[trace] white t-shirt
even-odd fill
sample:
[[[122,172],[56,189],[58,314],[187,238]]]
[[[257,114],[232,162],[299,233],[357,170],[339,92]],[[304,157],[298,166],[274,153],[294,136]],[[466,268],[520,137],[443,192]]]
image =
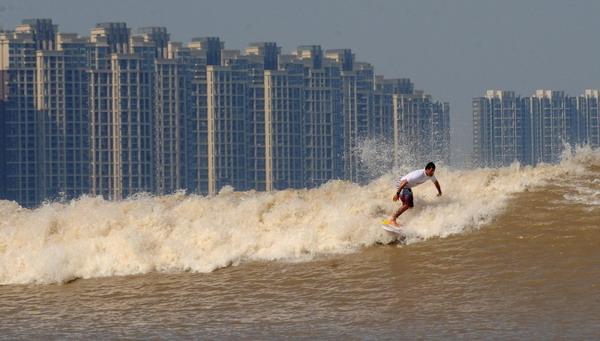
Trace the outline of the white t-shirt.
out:
[[[407,180],[408,182],[404,188],[412,188],[421,184],[425,182],[430,179],[434,182],[438,181],[437,180],[434,175],[430,177],[425,174],[425,169],[419,169],[421,170],[416,170],[406,175],[397,181],[396,188],[400,188],[399,187],[402,181]]]

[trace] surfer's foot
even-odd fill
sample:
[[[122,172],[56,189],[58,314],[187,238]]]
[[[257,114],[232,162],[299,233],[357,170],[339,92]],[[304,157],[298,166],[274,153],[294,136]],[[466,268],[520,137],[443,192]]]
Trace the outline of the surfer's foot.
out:
[[[391,220],[389,220],[389,225],[395,226],[396,227],[400,227],[401,225],[394,220],[389,219]]]

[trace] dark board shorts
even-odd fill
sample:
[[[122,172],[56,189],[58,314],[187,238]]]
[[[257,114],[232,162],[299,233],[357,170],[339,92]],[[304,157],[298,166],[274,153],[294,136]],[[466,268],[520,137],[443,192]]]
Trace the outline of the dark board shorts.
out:
[[[413,194],[411,189],[409,188],[404,188],[400,194],[400,198],[404,206],[413,207],[414,207],[413,198]]]

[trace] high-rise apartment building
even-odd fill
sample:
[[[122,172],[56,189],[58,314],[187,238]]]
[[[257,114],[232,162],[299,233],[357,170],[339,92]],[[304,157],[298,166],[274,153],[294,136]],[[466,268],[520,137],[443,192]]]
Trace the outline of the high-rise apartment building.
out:
[[[247,60],[248,64],[249,79],[248,90],[248,109],[250,114],[250,118],[247,125],[247,142],[248,140],[247,150],[249,161],[247,172],[247,178],[251,188],[262,191],[267,190],[268,183],[273,177],[267,177],[266,169],[267,165],[265,99],[265,70],[278,70],[278,56],[282,50],[274,43],[252,43],[246,50],[246,55],[242,57]]]
[[[247,126],[250,114],[247,108],[249,77],[244,60],[240,64],[232,58],[233,62],[223,65],[222,60],[223,43],[217,37],[193,38],[189,46],[192,50],[193,72],[192,91],[193,104],[190,119],[191,124],[188,135],[188,146],[190,154],[188,158],[188,170],[191,176],[188,180],[188,190],[202,194],[214,195],[225,186],[231,186],[237,190],[248,190],[246,171],[248,166],[247,143]]]
[[[579,97],[566,96],[564,91],[538,90],[533,96],[525,97],[516,96],[513,91],[504,91],[488,90],[486,97],[473,99],[473,116],[474,138],[473,163],[479,166],[506,166],[516,161],[523,164],[554,163],[559,162],[565,147],[585,144],[594,147],[598,147],[598,90],[586,90],[585,94]]]
[[[305,188],[304,168],[303,122],[303,101],[304,79],[302,74],[287,70],[265,70],[264,76],[265,154],[265,160],[266,190],[280,190],[288,188]]]
[[[186,120],[191,109],[191,82],[192,78],[189,60],[189,49],[183,47],[182,43],[171,42],[166,27],[145,27],[139,29],[135,40],[141,39],[153,48],[150,52],[154,54],[154,73],[154,125],[155,191],[160,194],[172,193],[178,190],[182,190],[188,187],[186,182],[187,174],[187,128]]]
[[[420,90],[413,90],[412,94],[393,94],[394,149],[398,153],[394,154],[395,165],[399,165],[408,154],[415,158],[414,163],[424,163],[430,160],[438,160],[445,163],[449,162],[449,148],[447,144],[449,140],[449,103],[434,102],[431,97]],[[401,151],[405,154],[397,154]]]
[[[39,201],[41,197],[38,193],[38,183],[37,179],[38,169],[37,156],[38,144],[36,138],[39,126],[35,112],[35,81],[36,43],[31,25],[21,25],[16,28],[15,32],[9,32],[0,34],[1,70],[4,82],[0,84],[2,88],[4,110],[2,114],[5,125],[4,145],[5,155],[5,198],[27,204]]]
[[[560,160],[560,158],[566,144],[575,142],[576,116],[576,98],[565,96],[564,91],[537,90],[534,96],[529,98],[531,119],[531,131],[530,138],[532,150],[532,159],[533,163],[554,163]]]
[[[579,137],[578,143],[588,143],[592,148],[596,148],[600,147],[600,90],[587,89],[583,95],[577,98],[577,109],[580,118],[578,127],[577,129]]]
[[[92,30],[91,42],[90,81],[90,112],[91,193],[115,200],[122,199],[139,192],[151,192],[155,191],[154,180],[154,104],[154,68],[155,44],[146,42],[140,37],[130,37],[130,29],[123,23],[102,23]]]
[[[248,76],[245,70],[230,66],[209,65],[206,72],[207,82],[207,108],[206,115],[199,118],[205,121],[207,128],[207,139],[201,143],[206,143],[206,148],[208,152],[208,178],[204,180],[208,182],[208,195],[214,195],[223,187],[228,185],[238,190],[248,190],[245,171],[247,166],[246,141],[246,127],[248,116],[246,108]]]
[[[341,79],[342,65],[336,60],[324,57],[321,47],[316,45],[299,46],[297,50],[291,53],[297,58],[294,62],[301,65],[304,79],[304,97],[303,140],[305,156],[304,165],[305,170],[306,186],[311,187],[316,187],[330,180],[343,177],[343,123],[341,93],[342,88]]]
[[[187,120],[187,129],[186,133],[187,141],[187,178],[188,190],[193,193],[200,193],[207,194],[209,190],[207,181],[209,172],[208,167],[208,137],[207,112],[208,108],[207,95],[207,80],[206,76],[207,64],[207,55],[206,46],[202,49],[202,42],[193,42],[188,44],[189,52],[189,60],[191,76],[190,86],[191,94],[191,106]]]
[[[341,64],[341,97],[343,136],[343,149],[344,175],[347,180],[360,182],[365,180],[359,171],[363,168],[361,164],[360,153],[358,149],[361,139],[366,138],[369,133],[369,122],[374,110],[374,103],[375,78],[374,69],[369,63],[363,62],[356,62],[354,55],[350,49],[327,50],[326,57],[335,61]]]
[[[165,27],[146,27],[139,30],[139,35],[145,42],[153,43],[155,48],[154,67],[154,108],[155,112],[154,131],[155,165],[155,182],[156,192],[160,194],[172,193],[178,190],[187,189],[187,124],[186,120],[192,107],[191,85],[192,75],[190,66],[189,49],[183,47],[181,43],[171,42]]]
[[[57,26],[47,19],[26,20],[13,32],[4,33],[0,37],[3,83],[2,81],[3,123],[5,128],[3,157],[5,161],[3,185],[6,197],[27,205],[32,205],[46,199],[73,198],[89,192],[89,124],[87,115],[88,107],[88,81],[86,63],[86,41],[74,34],[57,33]]]
[[[368,131],[368,136],[381,136],[391,141],[394,137],[394,95],[411,95],[414,91],[414,84],[408,79],[386,79],[382,76],[375,76],[373,99],[373,113],[369,116]]]
[[[473,157],[475,163],[494,167],[508,165],[516,161],[529,164],[531,152],[527,151],[529,144],[526,140],[528,135],[526,132],[529,126],[527,122],[529,118],[526,101],[512,91],[489,90],[485,97],[473,99],[474,152]]]
[[[65,179],[59,189],[68,198],[76,198],[83,194],[89,193],[90,185],[90,138],[89,105],[89,80],[87,62],[88,40],[75,34],[59,33],[57,37],[57,47],[64,57],[64,111],[65,117],[63,137],[65,145],[63,166]]]
[[[429,160],[438,160],[442,163],[447,165],[450,164],[451,157],[450,140],[450,102],[445,102],[435,101],[432,104],[431,116],[432,114],[431,122],[432,126],[431,130],[430,147],[430,156]]]
[[[304,75],[299,65],[279,67],[280,48],[274,43],[253,43],[246,50],[247,55],[239,57],[248,60],[248,70],[251,76],[249,91],[249,104],[251,115],[249,122],[249,181],[252,188],[260,190],[272,190],[290,188],[302,188],[306,186],[304,167],[305,154],[303,140],[304,132],[303,127],[304,119]]]

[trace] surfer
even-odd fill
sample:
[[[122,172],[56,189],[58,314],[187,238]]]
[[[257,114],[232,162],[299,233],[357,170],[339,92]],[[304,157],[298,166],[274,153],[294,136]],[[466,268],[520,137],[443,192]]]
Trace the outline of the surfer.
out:
[[[398,209],[391,218],[389,224],[395,226],[401,226],[395,221],[399,216],[407,210],[414,207],[412,188],[421,184],[430,179],[433,181],[438,191],[437,196],[441,196],[442,193],[440,185],[434,175],[435,171],[435,165],[433,162],[429,162],[424,169],[416,170],[407,174],[396,182],[396,192],[393,198],[394,202],[401,200],[403,206]]]

